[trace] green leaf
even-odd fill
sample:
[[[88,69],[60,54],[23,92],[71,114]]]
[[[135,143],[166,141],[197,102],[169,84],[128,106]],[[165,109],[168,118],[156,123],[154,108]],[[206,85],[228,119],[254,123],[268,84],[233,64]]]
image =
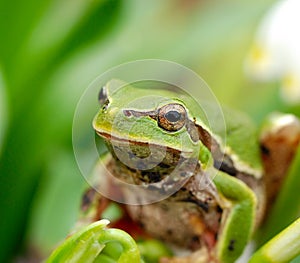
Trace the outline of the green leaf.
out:
[[[46,263],[77,263],[108,262],[129,263],[139,263],[141,262],[138,248],[134,240],[124,231],[117,229],[107,229],[106,227],[109,222],[108,220],[103,219],[92,224],[86,227],[69,238],[54,251],[51,256],[47,259]],[[120,251],[117,243],[121,244],[122,250]],[[116,253],[121,252],[117,260],[116,258]],[[106,247],[105,253],[101,254],[102,250]],[[106,244],[111,243],[110,246]]]
[[[269,241],[252,256],[249,263],[287,263],[294,259],[300,255],[300,217],[298,219]]]
[[[2,144],[5,133],[7,119],[7,115],[6,100],[6,94],[5,85],[1,69],[1,66],[0,69],[0,155],[1,157],[2,145]]]
[[[172,252],[166,245],[159,241],[154,239],[150,239],[148,240],[138,241],[138,246],[141,254],[146,263],[154,263],[159,262],[160,257],[170,257],[174,254]]]
[[[291,166],[289,169],[287,177],[278,196],[274,206],[268,216],[267,220],[264,225],[258,233],[257,240],[259,240],[259,244],[263,244],[290,224],[299,216],[300,202],[299,188],[300,182],[300,178],[299,174],[300,168],[300,146],[297,151]]]

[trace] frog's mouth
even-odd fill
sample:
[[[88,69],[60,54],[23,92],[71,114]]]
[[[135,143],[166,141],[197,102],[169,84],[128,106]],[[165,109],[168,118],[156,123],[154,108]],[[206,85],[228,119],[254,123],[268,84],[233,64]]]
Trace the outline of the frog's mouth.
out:
[[[109,144],[116,146],[134,146],[147,147],[151,146],[152,147],[163,148],[167,151],[171,151],[178,154],[178,155],[189,156],[193,153],[193,151],[189,149],[190,150],[184,149],[178,149],[174,147],[166,146],[160,144],[152,143],[154,142],[149,143],[149,141],[143,140],[137,140],[119,137],[107,132],[101,131],[96,130],[96,134],[101,137]]]
[[[102,131],[100,131],[96,130],[96,134],[112,144],[116,143],[119,144],[124,144],[122,145],[129,144],[138,144],[142,145],[149,142],[138,140],[134,140],[126,138],[123,138],[119,136],[115,136],[110,133]]]

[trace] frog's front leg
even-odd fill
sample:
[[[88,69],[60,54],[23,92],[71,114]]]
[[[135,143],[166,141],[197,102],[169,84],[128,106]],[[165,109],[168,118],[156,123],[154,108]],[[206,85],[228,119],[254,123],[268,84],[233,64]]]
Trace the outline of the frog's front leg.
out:
[[[255,195],[249,187],[243,182],[231,176],[219,171],[213,180],[220,194],[228,201],[223,213],[221,221],[221,228],[218,235],[217,257],[221,263],[234,262],[240,256],[251,236],[255,222],[255,214],[257,201]]]
[[[203,195],[205,192],[214,194],[213,190],[216,186],[218,193],[215,194],[216,202],[220,205],[222,212],[220,219],[220,223],[217,232],[211,238],[216,241],[208,242],[208,232],[199,233],[204,241],[199,249],[186,257],[165,258],[160,261],[162,263],[206,263],[210,262],[227,263],[234,262],[240,256],[249,240],[255,223],[256,201],[256,197],[249,187],[243,182],[234,177],[218,171],[213,180],[215,186],[211,186],[212,182],[204,179],[211,171],[216,173],[216,169],[205,173],[197,174],[192,183],[185,185],[191,195],[189,200],[198,200],[197,204],[201,202],[199,195]],[[207,209],[206,213],[210,213],[206,219],[201,219],[207,224],[211,222],[217,214],[211,214],[215,209]],[[192,220],[190,223],[197,234],[197,228],[199,228],[199,222]]]

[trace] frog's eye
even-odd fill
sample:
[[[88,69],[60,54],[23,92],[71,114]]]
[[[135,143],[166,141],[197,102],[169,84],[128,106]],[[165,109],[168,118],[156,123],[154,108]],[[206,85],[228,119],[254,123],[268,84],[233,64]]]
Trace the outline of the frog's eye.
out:
[[[100,105],[102,106],[108,102],[107,90],[105,86],[103,86],[100,91],[98,95],[98,100]]]
[[[186,118],[187,114],[185,109],[182,105],[178,104],[169,104],[162,107],[158,110],[158,125],[162,128],[168,131],[177,131],[181,129],[185,124],[186,122]]]

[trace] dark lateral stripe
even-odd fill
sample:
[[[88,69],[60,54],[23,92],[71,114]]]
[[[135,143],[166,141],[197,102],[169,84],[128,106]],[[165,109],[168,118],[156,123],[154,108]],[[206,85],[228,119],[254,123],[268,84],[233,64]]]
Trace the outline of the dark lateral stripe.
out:
[[[213,156],[214,160],[214,167],[219,170],[224,172],[230,175],[235,176],[237,175],[238,171],[234,166],[232,159],[226,154],[222,152],[219,145],[215,139],[211,136],[209,132],[202,127],[198,125],[197,125],[199,136],[199,138],[204,145],[210,150]]]

